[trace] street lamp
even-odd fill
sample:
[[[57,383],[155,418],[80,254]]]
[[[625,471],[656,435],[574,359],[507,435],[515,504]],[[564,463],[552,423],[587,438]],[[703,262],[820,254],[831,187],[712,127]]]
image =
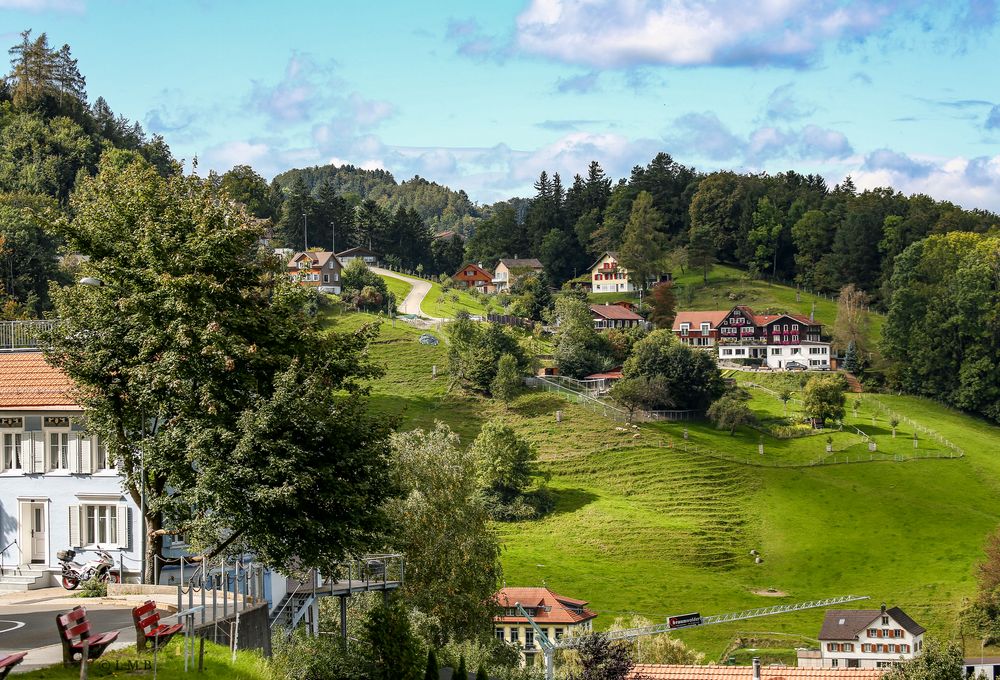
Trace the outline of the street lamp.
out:
[[[304,251],[308,251],[307,225],[307,215],[304,211],[302,214],[303,218],[303,222],[304,226],[303,225],[304,237]]]

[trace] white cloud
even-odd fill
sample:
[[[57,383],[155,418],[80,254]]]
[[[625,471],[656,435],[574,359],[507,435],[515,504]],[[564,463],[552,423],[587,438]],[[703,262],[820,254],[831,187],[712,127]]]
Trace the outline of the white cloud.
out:
[[[81,0],[0,0],[0,9],[21,10],[35,12],[54,11],[58,12],[81,13],[85,10],[85,3]]]
[[[1000,213],[1000,155],[971,158],[960,157],[944,158],[923,157],[915,160],[905,155],[887,150],[880,150],[868,155],[866,163],[854,172],[850,173],[856,185],[862,189],[891,186],[907,194],[923,193],[939,200],[949,200],[967,209],[981,208]],[[914,172],[914,168],[919,168],[919,172]]]
[[[701,3],[690,0],[533,0],[516,19],[515,44],[521,51],[570,63],[604,67],[623,67],[641,64],[663,64],[679,66],[719,65],[756,65],[803,66],[815,60],[824,44],[860,40],[887,29],[895,18],[927,15],[943,8],[950,14],[964,12],[966,3],[954,3],[954,7],[922,0],[744,0],[707,0]]]

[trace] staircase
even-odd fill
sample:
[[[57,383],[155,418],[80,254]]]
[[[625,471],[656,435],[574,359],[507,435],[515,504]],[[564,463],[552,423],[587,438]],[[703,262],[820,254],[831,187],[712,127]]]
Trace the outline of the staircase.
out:
[[[271,612],[269,616],[269,621],[272,629],[275,625],[287,628],[293,628],[298,622],[302,615],[312,603],[313,594],[310,590],[301,592],[295,591],[285,595]]]
[[[33,568],[29,566],[21,566],[19,567],[4,567],[0,576],[0,592],[23,592],[48,587],[50,583],[50,573],[42,568]]]
[[[849,386],[849,391],[853,393],[861,393],[864,391],[860,382],[856,376],[851,373],[846,371],[842,371],[842,374],[845,378]]]

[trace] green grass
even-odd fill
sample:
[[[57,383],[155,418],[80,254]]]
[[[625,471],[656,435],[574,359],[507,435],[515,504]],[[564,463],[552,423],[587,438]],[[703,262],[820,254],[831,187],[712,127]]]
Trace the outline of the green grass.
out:
[[[238,652],[234,662],[229,648],[209,642],[205,642],[204,670],[197,673],[197,655],[195,659],[195,667],[186,675],[184,671],[184,661],[181,641],[176,641],[157,653],[157,677],[165,679],[192,677],[208,680],[272,680],[274,676],[269,669],[267,661],[259,654],[254,652]],[[92,678],[153,677],[152,665],[153,657],[151,652],[139,654],[132,648],[106,653],[89,665],[88,676]],[[77,680],[80,676],[79,666],[65,668],[60,665],[28,672],[17,676],[26,680]],[[151,666],[146,670],[135,670],[137,664],[142,669],[147,661]]]
[[[985,536],[1000,523],[1000,428],[919,398],[879,395],[880,402],[949,438],[968,453],[963,459],[789,467],[760,467],[757,430],[740,429],[733,438],[705,423],[686,423],[691,441],[729,456],[709,457],[678,448],[684,423],[624,428],[554,394],[530,392],[519,397],[508,414],[488,400],[447,390],[446,347],[419,345],[419,332],[398,322],[396,329],[386,324],[371,354],[386,365],[389,373],[373,390],[373,405],[408,428],[446,421],[469,444],[486,418],[499,414],[535,444],[557,503],[555,511],[539,521],[497,525],[505,545],[502,557],[506,584],[547,585],[560,593],[589,600],[599,615],[595,626],[604,628],[619,614],[635,612],[659,622],[667,615],[697,611],[706,615],[845,594],[869,595],[871,600],[848,606],[899,605],[937,636],[953,634],[962,602],[975,592],[974,572]],[[755,630],[815,638],[824,615],[820,609],[685,631],[677,635],[713,660],[720,657],[740,631]],[[901,425],[894,442],[884,412],[870,425],[875,404],[865,398],[856,419],[848,396],[848,420],[875,437],[881,451],[913,452],[908,426]],[[765,435],[765,462],[804,463],[824,455],[824,435],[781,441]],[[764,418],[781,419],[781,402],[755,390],[751,405]],[[355,314],[332,318],[331,325],[347,331],[377,317]],[[798,377],[752,375],[775,390],[788,380],[796,391]],[[858,436],[835,434],[836,445],[868,452]],[[771,587],[788,594],[783,597],[761,597],[753,592]],[[941,446],[922,437],[921,451]],[[749,550],[760,550],[764,563],[755,564]],[[438,364],[438,378],[430,378],[430,365]]]
[[[444,291],[438,283],[432,283],[430,291],[421,304],[421,310],[428,316],[438,318],[454,318],[461,310],[473,315],[484,315],[489,311],[497,311],[496,299],[492,296],[478,297],[474,296],[467,291],[455,290]]]
[[[393,293],[398,304],[402,302],[412,289],[413,286],[405,281],[392,277],[382,275],[381,278],[386,282],[389,292]]]

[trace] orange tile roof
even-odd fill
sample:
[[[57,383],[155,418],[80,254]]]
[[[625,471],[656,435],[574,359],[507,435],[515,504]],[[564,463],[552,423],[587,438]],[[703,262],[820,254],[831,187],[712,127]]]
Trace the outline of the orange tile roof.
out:
[[[532,618],[541,625],[550,624],[577,624],[596,617],[596,613],[585,608],[588,602],[559,595],[544,587],[508,587],[500,590],[497,594],[497,602],[501,608],[513,608],[517,602],[526,608],[538,608],[539,610]],[[507,623],[526,623],[525,616],[501,616],[494,619]],[[572,609],[580,609],[579,613]]]
[[[590,309],[592,313],[610,320],[642,321],[645,320],[641,316],[627,308],[622,306],[609,304],[590,304]]]
[[[692,330],[698,329],[702,322],[708,322],[712,329],[716,328],[729,313],[729,310],[715,310],[711,311],[686,311],[678,312],[674,321],[672,330],[679,331],[681,323],[690,323]]]
[[[644,678],[651,680],[753,680],[753,666],[689,665],[667,665],[639,664],[625,677],[629,680]],[[879,680],[885,671],[881,669],[828,668],[811,668],[784,666],[770,666],[766,665],[761,667],[761,680]]]
[[[79,407],[69,393],[74,383],[60,370],[48,363],[41,352],[17,352],[13,353],[0,353],[0,409],[17,409],[21,410],[57,407]]]

